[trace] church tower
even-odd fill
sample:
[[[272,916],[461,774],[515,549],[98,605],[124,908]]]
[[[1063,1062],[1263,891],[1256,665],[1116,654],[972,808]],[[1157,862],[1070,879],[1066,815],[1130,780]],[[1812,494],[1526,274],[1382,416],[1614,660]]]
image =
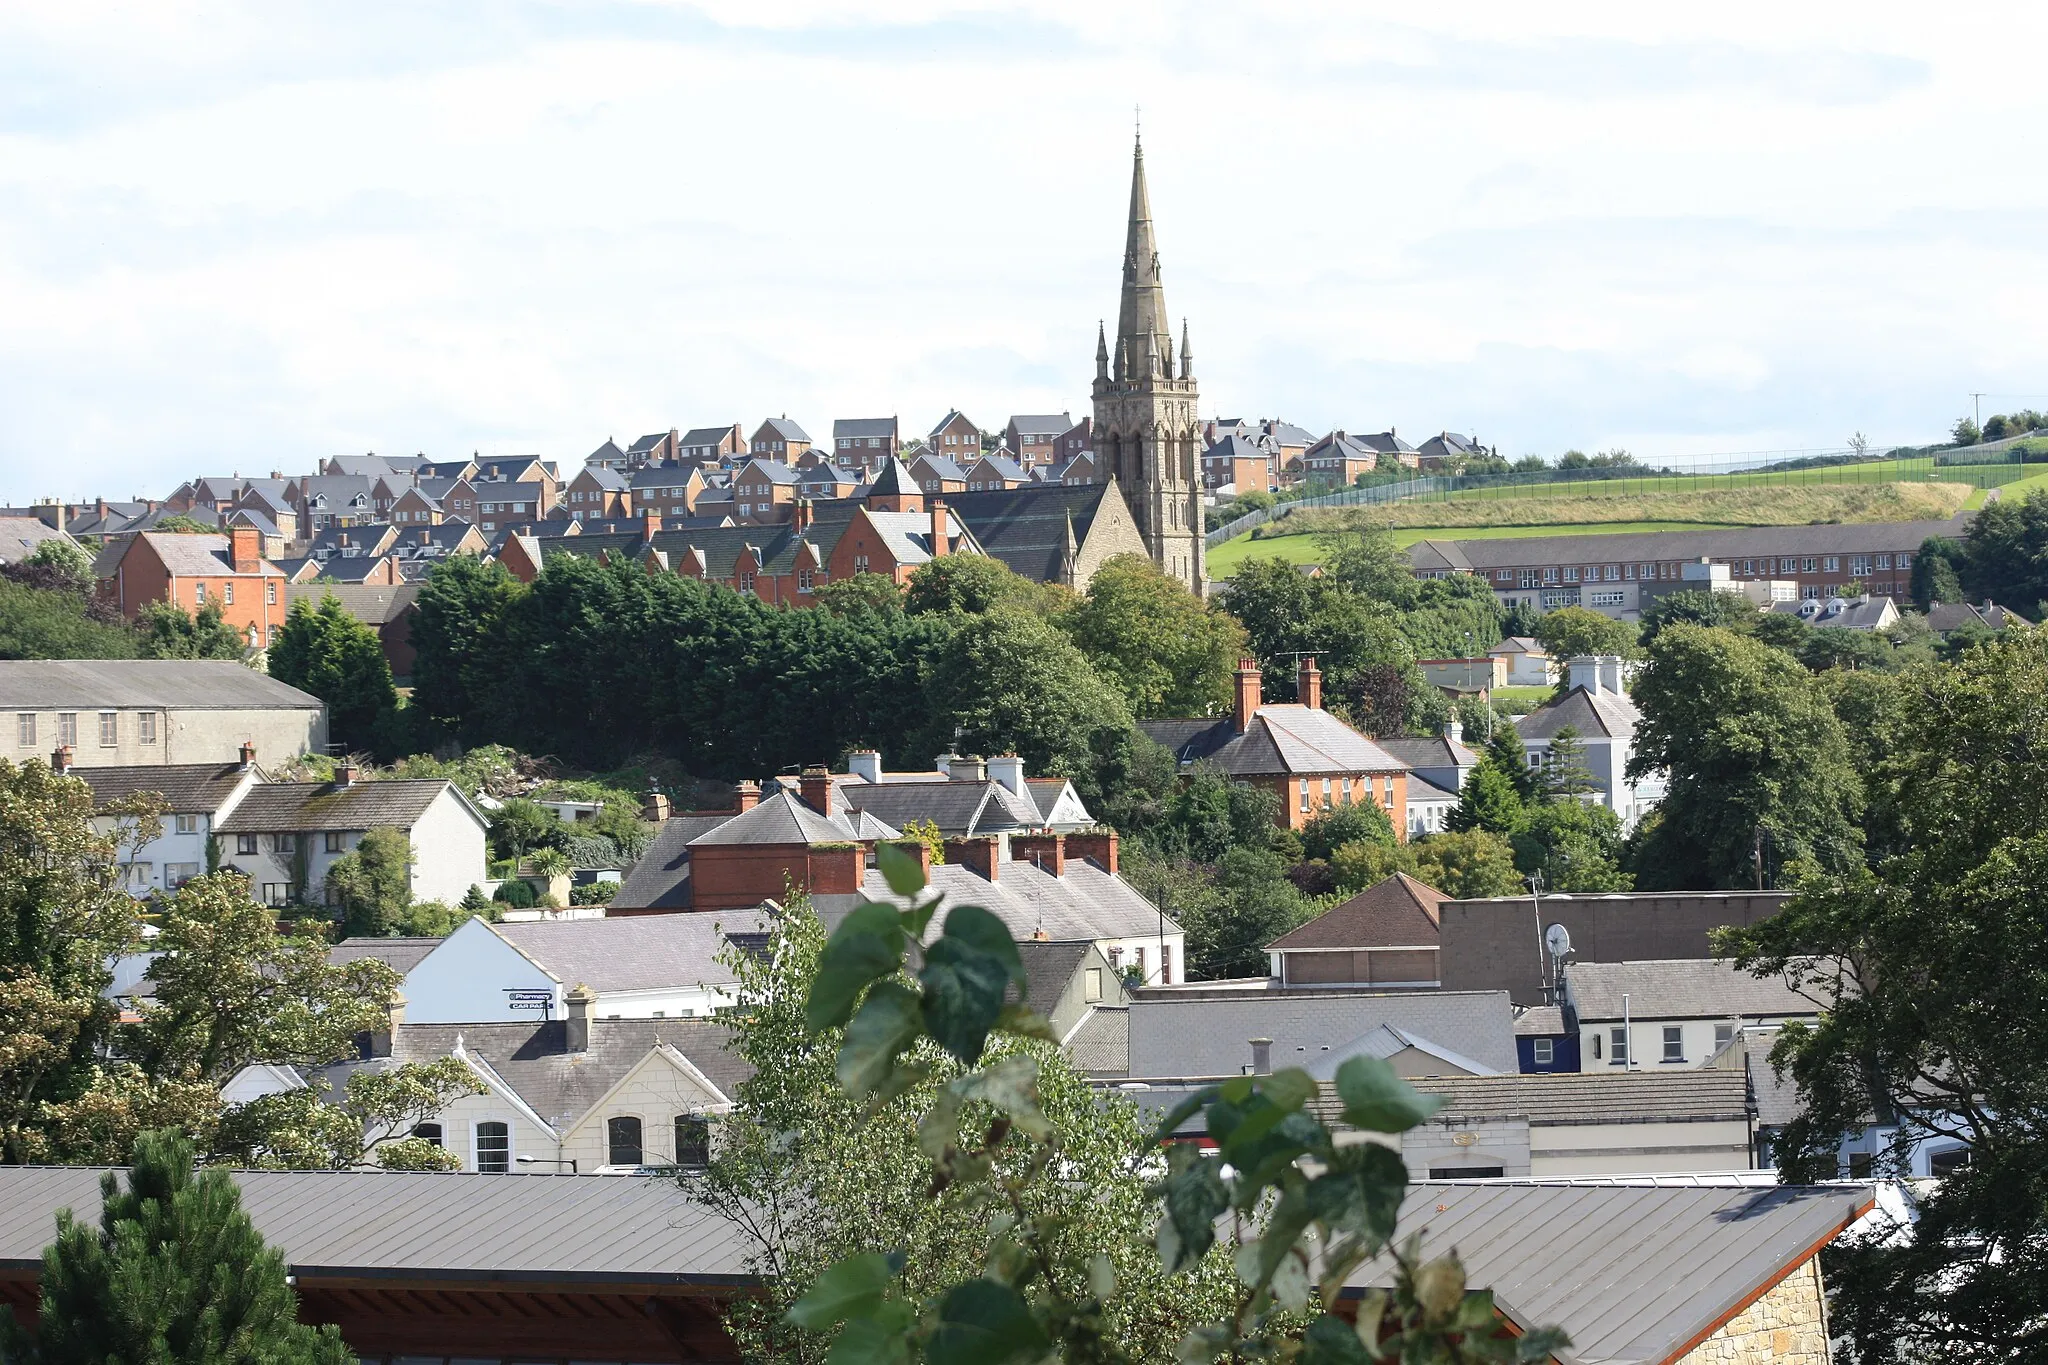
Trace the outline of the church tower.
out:
[[[1093,399],[1093,440],[1098,480],[1116,479],[1151,557],[1163,571],[1201,596],[1205,577],[1198,399],[1185,323],[1177,355],[1165,307],[1140,141],[1136,146],[1117,338],[1112,344],[1099,326]]]

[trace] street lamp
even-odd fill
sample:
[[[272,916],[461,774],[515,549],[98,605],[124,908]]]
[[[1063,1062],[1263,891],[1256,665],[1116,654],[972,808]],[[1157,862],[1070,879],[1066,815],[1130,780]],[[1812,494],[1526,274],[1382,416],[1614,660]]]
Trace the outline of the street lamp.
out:
[[[555,1158],[537,1157],[529,1155],[520,1155],[516,1159],[519,1164],[543,1163],[558,1165],[567,1165],[570,1169],[572,1174],[578,1174],[577,1159],[573,1158]]]

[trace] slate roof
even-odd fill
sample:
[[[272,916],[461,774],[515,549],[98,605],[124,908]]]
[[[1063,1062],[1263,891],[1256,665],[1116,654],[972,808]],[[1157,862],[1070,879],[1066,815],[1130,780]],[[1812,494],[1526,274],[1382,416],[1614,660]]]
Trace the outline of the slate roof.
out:
[[[1173,752],[1182,765],[1207,760],[1233,776],[1404,772],[1407,766],[1375,742],[1363,736],[1330,712],[1297,704],[1262,705],[1243,734],[1237,733],[1232,717],[1139,721],[1140,729]]]
[[[855,827],[842,815],[824,816],[785,791],[761,799],[751,810],[732,816],[689,841],[692,848],[714,845],[787,845],[849,842],[859,837]]]
[[[957,420],[966,422],[978,430],[978,425],[965,418],[964,414],[956,409],[952,409],[929,431],[928,436],[937,436],[943,433],[946,428]]]
[[[1086,860],[1068,858],[1064,876],[1057,877],[1027,862],[1001,862],[993,884],[963,865],[947,864],[931,867],[930,886],[946,894],[948,902],[980,905],[1000,917],[1018,942],[1026,941],[1042,930],[1052,940],[1101,940],[1156,936],[1162,930],[1159,910],[1127,883]],[[892,899],[879,870],[867,871],[861,896],[844,898],[849,902]],[[1170,914],[1164,919],[1164,932],[1171,935],[1182,931]]]
[[[345,585],[360,585],[373,574],[381,574],[391,555],[381,554],[348,557],[336,556],[324,561],[299,560],[292,562],[299,567],[314,562],[318,571],[318,578]]]
[[[374,507],[373,479],[360,474],[311,475],[298,481],[300,498],[311,511],[335,513]],[[313,507],[315,497],[325,499],[325,506]],[[352,506],[358,497],[362,500],[360,508]],[[380,468],[377,473],[381,476],[387,471]]]
[[[564,985],[586,984],[601,994],[733,981],[734,971],[717,960],[735,934],[752,938],[775,931],[775,916],[756,909],[695,913],[505,923],[495,926],[497,932]]]
[[[1891,597],[1864,594],[1854,597],[1832,597],[1825,600],[1805,599],[1772,602],[1767,609],[1777,614],[1794,616],[1814,627],[1874,630],[1886,627],[1897,620],[1897,610]]]
[[[579,481],[587,479],[601,489],[607,491],[620,492],[627,491],[630,486],[628,482],[617,470],[604,466],[587,466],[578,477]]]
[[[1488,651],[1489,655],[1542,655],[1546,653],[1540,642],[1531,637],[1505,637]]]
[[[1410,1081],[1418,1090],[1443,1098],[1444,1104],[1433,1119],[1437,1123],[1523,1117],[1533,1125],[1632,1121],[1741,1120],[1748,1115],[1747,1079],[1740,1071],[1705,1068],[1638,1069],[1574,1073],[1514,1074],[1512,1065],[1498,1076],[1424,1077]],[[1340,1106],[1327,1090],[1313,1104],[1327,1121],[1336,1119]]]
[[[1742,1069],[1749,1079],[1760,1126],[1781,1127],[1804,1112],[1804,1107],[1799,1097],[1797,1083],[1789,1075],[1781,1079],[1768,1058],[1779,1038],[1779,1029],[1743,1028],[1730,1047],[1738,1051]]]
[[[798,472],[788,465],[756,456],[734,474],[734,482],[760,480],[779,485],[793,485],[798,482]]]
[[[1412,769],[1432,769],[1476,766],[1480,757],[1462,742],[1453,742],[1441,734],[1418,738],[1383,738],[1374,741],[1380,748]]]
[[[679,446],[686,447],[717,446],[727,439],[734,431],[732,424],[718,427],[689,429],[680,437]]]
[[[1419,454],[1438,458],[1455,455],[1470,455],[1480,449],[1472,439],[1457,433],[1442,432],[1437,436],[1426,439],[1419,448]]]
[[[1629,962],[1567,961],[1564,971],[1568,994],[1584,1021],[1624,1018],[1623,994],[1628,996],[1627,1014],[1638,1020],[1797,1016],[1817,1015],[1821,1009],[1810,999],[1792,990],[1781,976],[1757,977],[1736,967],[1732,959],[1703,958]]]
[[[701,526],[657,532],[653,547],[667,556],[672,569],[692,546],[704,555],[708,574],[715,579],[732,578],[740,553],[750,548],[760,551],[762,573],[787,574],[794,571],[800,542],[813,545],[821,561],[828,560],[858,510],[864,510],[874,528],[900,562],[914,566],[930,560],[930,516],[927,512],[883,513],[852,502],[826,502],[815,507],[811,526],[799,533],[789,522],[763,526]],[[639,555],[649,543],[637,525],[631,532],[588,531],[550,543],[551,553]],[[980,547],[958,514],[950,514],[948,523],[959,548],[971,553]],[[708,493],[699,507],[709,506],[713,500]]]
[[[1268,453],[1240,435],[1233,433],[1225,436],[1207,448],[1203,453],[1203,459],[1230,460],[1253,460],[1263,462],[1268,458]]]
[[[633,454],[644,454],[652,450],[666,440],[668,432],[656,432],[644,435],[635,440],[628,453]]]
[[[964,480],[966,476],[964,469],[951,458],[927,451],[917,456],[912,463],[913,468],[921,466],[927,468],[932,475],[946,481]]]
[[[1267,947],[1279,951],[1373,947],[1437,946],[1439,942],[1438,907],[1448,897],[1409,875],[1397,872],[1277,939]]]
[[[1129,1067],[1129,1008],[1097,1006],[1079,1025],[1067,1042],[1067,1052],[1074,1066],[1082,1072],[1095,1075],[1118,1076],[1127,1075]]]
[[[243,779],[246,771],[239,763],[225,764],[115,766],[94,768],[74,767],[70,774],[86,781],[91,787],[96,808],[138,793],[154,793],[165,798],[169,814],[211,813],[218,810]]]
[[[837,786],[838,793],[850,808],[866,811],[900,830],[910,820],[930,820],[945,834],[976,834],[1018,829],[1036,829],[1045,823],[1035,803],[1018,796],[996,781],[970,782],[941,779],[928,782],[888,782],[876,785],[856,781]]]
[[[921,495],[921,490],[909,468],[900,458],[892,456],[881,464],[879,471],[869,489],[869,497],[883,496],[892,497]]]
[[[762,426],[772,433],[775,438],[785,441],[792,441],[810,443],[810,439],[800,425],[784,416],[767,418]]]
[[[329,947],[328,956],[329,965],[340,965],[359,960],[375,960],[383,962],[402,975],[408,972],[444,941],[439,937],[358,937],[345,939]]]
[[[685,909],[692,905],[689,882],[690,870],[688,848],[690,841],[724,823],[733,816],[723,813],[712,815],[687,815],[670,817],[626,874],[611,903],[617,909]]]
[[[71,537],[64,532],[54,529],[35,516],[0,516],[0,564],[19,562],[35,552],[42,542],[49,540],[71,541]]]
[[[1008,481],[1024,483],[1029,476],[1022,466],[1010,457],[992,453],[977,460],[970,472],[993,476]]]
[[[2011,625],[2016,618],[2001,607],[1987,601],[1982,608],[1972,603],[1932,603],[1925,616],[1929,627],[1938,633],[1946,633],[1968,624],[1981,624],[1995,630]]]
[[[1406,794],[1406,802],[1409,807],[1434,804],[1455,805],[1460,799],[1460,793],[1437,786],[1411,771],[1408,780]]]
[[[1352,438],[1375,452],[1395,454],[1406,453],[1411,454],[1416,453],[1415,448],[1399,438],[1393,431],[1359,435]]]
[[[752,1246],[742,1230],[668,1180],[558,1175],[480,1176],[459,1172],[234,1171],[243,1207],[266,1243],[278,1249],[302,1282],[352,1275],[422,1279],[531,1280],[553,1283],[639,1281],[652,1284],[744,1285],[755,1280],[747,1268]],[[101,1167],[0,1167],[0,1268],[35,1271],[53,1234],[56,1210],[70,1208],[87,1227],[99,1226]]]
[[[1514,1029],[1517,1036],[1554,1036],[1566,1034],[1561,1005],[1540,1005],[1534,1006],[1516,1007]]]
[[[635,492],[650,489],[673,489],[679,492],[687,486],[691,475],[698,467],[682,465],[649,465],[632,470],[627,485]]]
[[[1562,698],[1513,721],[1516,732],[1522,740],[1548,740],[1566,726],[1572,727],[1580,737],[1622,738],[1632,735],[1642,716],[1634,702],[1625,693],[1603,692],[1597,696],[1581,685]]]
[[[233,575],[230,539],[226,535],[146,531],[137,533],[137,538],[148,543],[172,575],[211,577]],[[259,559],[254,574],[265,577],[283,577],[282,571],[270,562]]]
[[[437,779],[396,779],[377,781],[358,781],[346,787],[316,782],[271,784],[254,787],[219,826],[221,833],[334,830],[357,831],[380,827],[411,828],[443,791],[453,790],[451,783]]]
[[[612,438],[608,437],[605,442],[586,456],[586,467],[605,461],[624,461],[627,457],[625,451],[620,448]]]
[[[1397,1218],[1402,1229],[1426,1229],[1427,1248],[1456,1248],[1470,1283],[1492,1289],[1497,1307],[1522,1330],[1552,1323],[1565,1329],[1573,1344],[1560,1358],[1583,1365],[1662,1365],[1679,1357],[1851,1224],[1872,1202],[1866,1187],[1696,1187],[1512,1183],[1418,1183],[1410,1187]],[[1390,1282],[1391,1266],[1381,1257],[1353,1271],[1342,1293],[1349,1299]]]
[[[834,438],[862,439],[892,437],[897,435],[899,428],[898,418],[893,416],[884,418],[836,419],[833,428]]]
[[[1072,429],[1074,423],[1069,413],[1052,414],[1034,414],[1012,415],[1008,425],[1018,433],[1020,437],[1031,435],[1046,437],[1056,437]]]
[[[968,526],[983,550],[1023,576],[1039,582],[1057,581],[1067,546],[1070,522],[1075,544],[1084,543],[1111,485],[1029,485],[1015,489],[947,494],[947,504]]]
[[[1508,996],[1500,991],[1456,992],[1432,991],[1378,992],[1349,988],[1271,988],[1263,979],[1239,989],[1213,983],[1141,989],[1133,994],[1130,1036],[1131,1075],[1138,1077],[1184,1078],[1240,1074],[1252,1060],[1249,1039],[1271,1038],[1273,1067],[1311,1067],[1385,1023],[1495,1071],[1512,1072],[1518,1066]]]
[[[110,709],[149,707],[184,710],[280,709],[319,709],[325,704],[319,699],[236,662],[164,660],[32,660],[0,662],[0,708],[29,710]]]
[[[585,1112],[659,1043],[676,1048],[730,1099],[734,1089],[753,1069],[729,1047],[731,1032],[724,1024],[705,1019],[610,1020],[599,1017],[591,1019],[588,1052],[573,1054],[567,1051],[565,1021],[415,1025],[401,1024],[393,1043],[393,1059],[399,1062],[424,1062],[451,1055],[459,1037],[466,1052],[486,1062],[539,1114],[560,1130]]]
[[[1022,1003],[1042,1014],[1049,1013],[1072,982],[1082,963],[1095,954],[1093,940],[1045,941],[1027,939],[1018,941],[1017,948],[1027,979]],[[1012,1000],[1017,997],[1016,987],[1011,985],[1005,995]]]

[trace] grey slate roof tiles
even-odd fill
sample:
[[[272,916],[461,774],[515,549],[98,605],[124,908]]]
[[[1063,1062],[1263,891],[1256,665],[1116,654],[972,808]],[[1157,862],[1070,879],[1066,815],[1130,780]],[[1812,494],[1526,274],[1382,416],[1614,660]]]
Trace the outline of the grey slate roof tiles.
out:
[[[1267,945],[1278,951],[1313,949],[1434,946],[1439,943],[1438,906],[1448,897],[1405,873],[1395,873]]]
[[[688,843],[733,817],[723,813],[714,815],[682,815],[668,819],[633,866],[627,871],[611,905],[620,909],[687,909],[690,903]]]
[[[496,927],[503,937],[565,985],[585,984],[602,993],[728,982],[734,979],[733,969],[718,961],[731,935],[760,936],[775,930],[775,916],[756,909],[661,915],[506,923]]]
[[[1628,995],[1628,1013],[1635,1019],[1766,1017],[1813,1015],[1820,1012],[1819,1005],[1790,988],[1781,976],[1757,977],[1736,967],[1731,959],[1704,958],[1625,962],[1568,962],[1564,968],[1569,994],[1582,1020],[1620,1020],[1624,1014],[1623,995]]]
[[[968,525],[984,551],[1026,577],[1041,582],[1056,581],[1068,541],[1069,524],[1077,544],[1085,539],[1110,485],[1104,484],[1074,485],[1055,484],[946,495],[949,508]]]
[[[218,828],[222,833],[332,830],[357,831],[386,826],[409,829],[450,784],[439,779],[397,779],[378,781],[358,781],[346,787],[325,783],[289,783],[255,786]]]
[[[1388,773],[1405,771],[1407,765],[1324,709],[1292,704],[1261,706],[1242,735],[1236,731],[1231,717],[1141,721],[1139,726],[1148,736],[1172,750],[1182,764],[1206,760],[1235,776],[1295,774]]]
[[[91,786],[96,807],[140,793],[152,793],[164,797],[169,814],[194,814],[215,812],[244,778],[246,771],[238,764],[203,764],[195,765],[143,765],[72,769],[72,775],[86,781]]]
[[[366,959],[381,961],[401,974],[408,972],[444,941],[439,937],[362,937],[343,939],[328,950],[328,961],[333,966]]]
[[[143,660],[31,660],[0,662],[0,708],[22,710],[156,707],[193,710],[234,709],[317,709],[324,704],[317,698],[238,663],[217,661]]]
[[[1583,686],[1574,689],[1563,698],[1515,720],[1515,731],[1523,740],[1548,740],[1568,725],[1581,737],[1621,738],[1632,735],[1641,718],[1640,711],[1625,693],[1603,692],[1596,697]]]

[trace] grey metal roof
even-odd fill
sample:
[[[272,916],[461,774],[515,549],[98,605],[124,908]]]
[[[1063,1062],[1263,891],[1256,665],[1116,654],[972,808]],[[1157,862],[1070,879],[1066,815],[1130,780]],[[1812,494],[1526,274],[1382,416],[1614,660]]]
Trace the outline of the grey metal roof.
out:
[[[1002,862],[997,865],[997,878],[992,884],[964,865],[946,864],[930,868],[930,886],[946,894],[948,902],[980,905],[1002,919],[1016,941],[1026,941],[1041,931],[1054,940],[1097,940],[1138,938],[1160,934],[1162,922],[1159,910],[1122,879],[1083,859],[1067,858],[1064,876],[1056,876],[1028,862]],[[880,902],[893,899],[879,871],[869,870],[860,896]],[[1180,934],[1181,928],[1169,914],[1163,921],[1165,934]]]
[[[833,428],[834,438],[872,438],[895,437],[899,429],[898,417],[882,418],[836,419]]]
[[[1761,978],[1736,968],[1732,960],[1705,958],[1623,962],[1568,961],[1564,969],[1567,991],[1582,1020],[1621,1020],[1624,1015],[1623,995],[1628,996],[1627,1014],[1637,1020],[1802,1016],[1818,1015],[1821,1007],[1789,987],[1780,975]]]
[[[265,1241],[278,1248],[300,1279],[340,1276],[384,1278],[571,1281],[628,1279],[649,1283],[747,1284],[747,1242],[739,1228],[668,1180],[593,1176],[311,1171],[234,1171],[245,1209]],[[98,1225],[102,1167],[0,1167],[0,1267],[38,1268],[43,1247],[54,1238],[56,1210],[70,1207],[87,1227]]]
[[[68,709],[157,707],[176,710],[320,709],[322,700],[236,662],[165,660],[31,660],[0,662],[0,709]]]
[[[1402,947],[1435,946],[1439,943],[1438,906],[1448,897],[1409,875],[1397,872],[1277,939],[1268,947],[1278,951],[1372,947]]]
[[[1129,1007],[1096,1007],[1075,1031],[1066,1044],[1069,1057],[1075,1067],[1087,1074],[1103,1076],[1122,1076],[1129,1073]]]
[[[1506,992],[1375,992],[1352,989],[1269,989],[1262,983],[1240,989],[1195,986],[1146,988],[1133,994],[1130,1025],[1130,1067],[1132,1076],[1178,1078],[1240,1074],[1251,1061],[1250,1039],[1271,1038],[1273,1067],[1313,1066],[1385,1023],[1497,1071],[1512,1072],[1517,1065],[1510,1006]]]
[[[328,958],[330,964],[338,965],[365,959],[381,961],[401,974],[408,972],[444,941],[435,937],[359,937],[345,939],[329,947]]]
[[[218,810],[248,773],[238,762],[233,764],[149,765],[73,768],[71,775],[85,780],[92,789],[96,808],[138,793],[153,793],[165,798],[168,813],[179,814],[211,813]]]
[[[659,1044],[675,1048],[730,1099],[736,1086],[753,1072],[751,1066],[729,1048],[731,1032],[724,1024],[706,1019],[607,1019],[591,1018],[588,1050],[580,1054],[567,1051],[565,1021],[401,1025],[393,1041],[393,1058],[401,1062],[424,1062],[451,1055],[458,1039],[467,1053],[486,1062],[532,1109],[560,1131],[582,1115]]]
[[[219,827],[221,833],[333,830],[356,831],[388,826],[408,830],[444,791],[453,791],[452,784],[440,779],[393,779],[377,781],[358,781],[344,787],[328,783],[289,783],[262,785],[251,790]]]
[[[496,926],[498,933],[565,985],[585,984],[601,993],[656,989],[735,981],[734,970],[717,960],[731,944],[731,935],[754,937],[775,931],[777,917],[757,909],[678,914],[506,923]]]
[[[1531,1183],[1421,1183],[1411,1187],[1398,1216],[1402,1230],[1422,1230],[1425,1255],[1456,1249],[1472,1284],[1493,1289],[1497,1306],[1521,1328],[1560,1325],[1573,1338],[1567,1361],[1619,1365],[1672,1361],[1844,1230],[1871,1202],[1865,1187],[1738,1187],[1596,1186]],[[1382,1258],[1361,1267],[1347,1280],[1347,1298],[1389,1281],[1390,1265]]]

